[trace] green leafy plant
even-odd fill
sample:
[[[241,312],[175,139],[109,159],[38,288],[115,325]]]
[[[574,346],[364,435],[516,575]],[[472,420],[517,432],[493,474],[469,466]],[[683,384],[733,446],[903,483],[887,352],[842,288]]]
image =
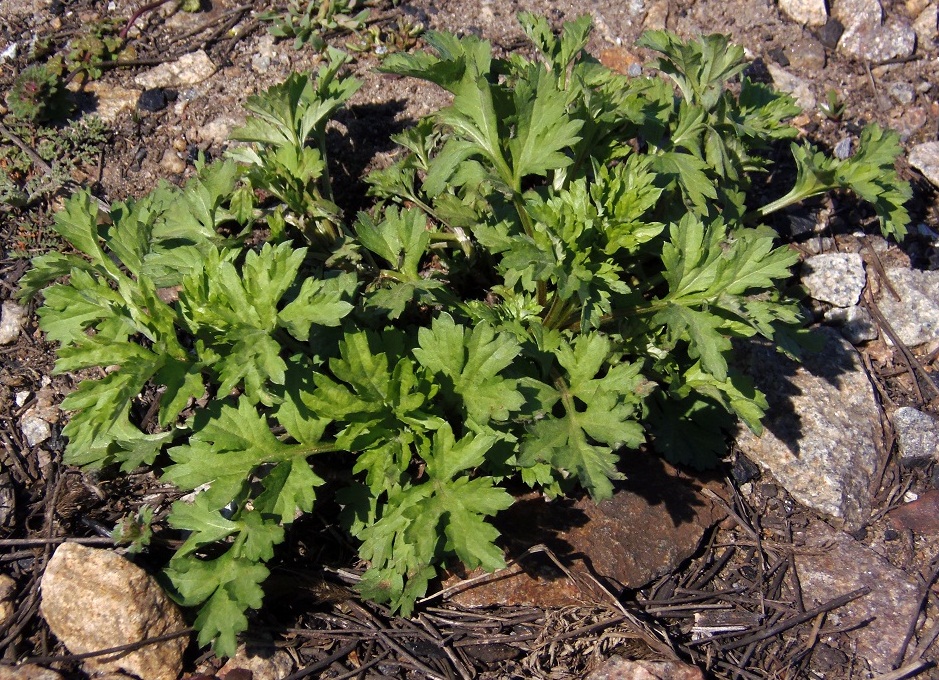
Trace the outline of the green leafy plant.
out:
[[[144,505],[137,512],[126,516],[117,524],[111,533],[111,537],[117,545],[126,545],[128,553],[135,554],[144,550],[150,543],[152,536],[151,524],[154,516],[154,508]]]
[[[356,33],[364,27],[370,13],[370,9],[359,9],[361,3],[357,0],[291,0],[285,10],[264,13],[259,17],[263,20],[273,22],[268,31],[277,38],[294,38],[293,48],[298,50],[307,44],[319,51],[324,50],[326,46],[324,33],[341,30]]]
[[[846,108],[846,104],[840,97],[837,91],[833,89],[829,89],[826,94],[825,100],[819,104],[819,109],[824,116],[830,120],[837,122],[841,120],[844,114]]]
[[[61,61],[52,60],[44,64],[34,64],[25,68],[16,78],[6,97],[6,101],[11,113],[17,118],[38,123],[67,118],[73,107],[64,85]]]
[[[57,372],[111,366],[104,378],[84,380],[62,405],[69,411],[67,462],[88,467],[160,465],[164,479],[193,498],[174,503],[167,523],[186,537],[164,571],[174,597],[198,609],[199,642],[231,655],[251,609],[261,606],[268,565],[296,516],[315,511],[328,469],[347,529],[368,565],[359,591],[408,615],[447,558],[495,570],[505,563],[490,518],[514,502],[509,489],[532,488],[553,496],[582,487],[599,499],[613,493],[619,455],[648,443],[673,460],[701,467],[715,463],[724,448],[724,430],[739,419],[758,432],[766,400],[733,362],[733,342],[758,336],[790,352],[801,321],[798,305],[781,292],[797,255],[775,245],[772,229],[750,225],[769,210],[748,207],[750,176],[766,167],[765,148],[796,135],[785,120],[798,111],[789,97],[743,79],[734,94],[725,85],[743,71],[742,52],[717,35],[686,43],[664,32],[646,34],[642,43],[662,54],[658,66],[678,87],[661,78],[628,78],[605,69],[585,51],[591,22],[581,17],[554,35],[545,19],[524,12],[519,18],[541,57],[494,59],[487,41],[427,33],[432,52],[390,55],[383,69],[432,81],[452,93],[452,104],[396,137],[403,150],[395,164],[368,177],[376,203],[348,221],[330,199],[322,138],[327,118],[356,90],[336,55],[314,75],[297,75],[249,102],[249,120],[234,136],[246,144],[178,189],[165,185],[140,200],[118,203],[103,217],[87,192],[76,195],[56,217],[56,230],[82,254],[43,254],[21,283],[23,298],[44,291],[39,323],[49,339],[60,343]],[[893,137],[871,128],[854,159],[835,166],[798,146],[799,194],[846,187],[875,202],[887,233],[901,234],[903,186],[886,161]],[[156,426],[141,430],[135,407],[145,388],[158,399]]]

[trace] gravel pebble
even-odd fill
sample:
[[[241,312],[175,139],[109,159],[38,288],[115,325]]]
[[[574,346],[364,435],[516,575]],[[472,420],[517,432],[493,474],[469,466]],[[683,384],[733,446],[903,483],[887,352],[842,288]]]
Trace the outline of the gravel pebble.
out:
[[[5,345],[13,343],[20,335],[23,325],[27,317],[26,309],[11,300],[6,300],[2,306],[2,312],[0,312],[0,345]]]

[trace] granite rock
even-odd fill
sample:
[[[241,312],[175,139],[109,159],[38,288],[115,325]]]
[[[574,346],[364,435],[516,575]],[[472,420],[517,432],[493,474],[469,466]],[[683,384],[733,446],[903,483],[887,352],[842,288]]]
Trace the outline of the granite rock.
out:
[[[939,142],[934,141],[932,142],[926,142],[913,147],[909,153],[908,158],[910,165],[918,170],[934,185],[939,187]]]
[[[184,630],[187,626],[179,610],[150,575],[115,552],[87,547],[72,543],[65,543],[58,547],[47,566],[41,582],[42,597],[40,611],[52,631],[71,653],[80,654],[123,645]],[[108,657],[91,657],[84,662],[90,673],[125,671],[148,680],[176,680],[182,669],[182,655],[188,643],[186,635],[148,645],[132,652]]]
[[[778,4],[780,11],[795,21],[801,24],[811,26],[822,26],[828,21],[828,11],[825,0],[779,0]]]
[[[892,422],[896,433],[901,461],[908,464],[933,460],[939,461],[939,420],[928,414],[911,407],[901,407],[894,412]]]
[[[939,341],[939,271],[924,271],[898,267],[888,267],[885,271],[890,283],[900,299],[896,299],[891,291],[882,286],[877,301],[877,305],[883,317],[887,320],[901,342],[911,347],[931,342]]]
[[[835,330],[823,327],[816,331],[825,344],[820,352],[805,354],[802,363],[796,363],[765,344],[741,346],[740,356],[746,362],[758,388],[766,394],[769,406],[762,433],[759,437],[744,427],[740,429],[737,439],[741,452],[775,477],[797,501],[851,531],[860,528],[869,518],[872,501],[869,485],[880,459],[875,442],[879,437],[879,413],[874,391],[857,352]]]
[[[19,336],[27,317],[26,309],[11,300],[3,301],[0,313],[0,345],[5,345],[13,343]]]
[[[852,253],[831,253],[817,255],[807,258],[802,267],[801,280],[813,298],[820,301],[827,302],[837,307],[850,307],[858,304],[866,283],[866,274],[863,260],[860,254]]]
[[[833,529],[821,522],[813,522],[805,532],[805,547],[794,551],[805,607],[810,608],[863,587],[871,589],[868,594],[828,613],[826,617],[826,625],[837,628],[846,628],[867,621],[868,623],[845,634],[859,659],[865,659],[875,673],[887,673],[893,670],[892,662],[905,636],[906,630],[919,605],[919,585],[913,577],[893,566],[873,551],[844,533]]]

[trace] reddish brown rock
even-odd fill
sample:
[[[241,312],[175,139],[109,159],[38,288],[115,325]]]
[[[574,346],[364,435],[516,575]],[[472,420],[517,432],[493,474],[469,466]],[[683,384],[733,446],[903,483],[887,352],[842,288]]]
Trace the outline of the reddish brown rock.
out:
[[[910,622],[918,610],[920,588],[916,579],[889,563],[873,551],[844,533],[833,529],[822,522],[812,522],[805,533],[805,545],[794,552],[805,607],[809,609],[864,587],[870,590],[867,594],[826,614],[826,625],[847,630],[846,636],[851,647],[856,650],[857,658],[864,659],[875,673],[889,673]]]
[[[672,661],[630,660],[618,655],[613,655],[599,668],[588,675],[585,680],[704,680],[704,676],[700,668]]]
[[[452,599],[466,606],[510,605],[562,606],[602,601],[610,596],[595,584],[591,576],[595,575],[613,591],[638,588],[671,571],[696,551],[705,532],[726,516],[725,512],[701,491],[706,487],[719,493],[724,487],[719,480],[704,481],[686,475],[656,457],[637,453],[623,466],[628,480],[619,484],[612,498],[598,503],[589,498],[546,501],[541,495],[521,500],[499,517],[498,525],[509,547],[509,556],[520,556],[531,547],[541,544],[547,546],[569,570],[574,582],[542,554],[523,557],[521,563],[465,589]],[[455,577],[445,585],[451,585],[461,580]]]
[[[897,529],[906,528],[921,536],[928,535],[939,535],[939,490],[930,490],[921,495],[917,500],[903,505],[891,511],[888,515],[891,524]]]

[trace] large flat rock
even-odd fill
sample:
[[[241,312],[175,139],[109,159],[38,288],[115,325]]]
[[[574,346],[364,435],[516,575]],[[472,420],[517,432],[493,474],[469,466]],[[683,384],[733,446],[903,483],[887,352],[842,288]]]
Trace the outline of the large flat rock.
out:
[[[805,534],[805,546],[794,552],[805,607],[809,609],[863,587],[871,589],[868,594],[827,614],[827,625],[844,628],[864,623],[847,634],[859,658],[865,659],[875,673],[889,673],[910,622],[919,608],[919,586],[914,578],[893,566],[870,549],[842,532],[834,530],[820,522],[813,522]]]
[[[796,500],[849,531],[859,529],[869,518],[872,500],[869,484],[879,462],[879,454],[875,442],[879,437],[879,414],[873,388],[856,351],[836,331],[821,327],[817,331],[824,340],[824,347],[820,352],[806,355],[800,365],[766,346],[749,346],[744,351],[750,365],[749,370],[757,385],[766,395],[770,407],[764,422],[765,429],[760,437],[742,427],[736,441],[744,454],[774,476]]]

